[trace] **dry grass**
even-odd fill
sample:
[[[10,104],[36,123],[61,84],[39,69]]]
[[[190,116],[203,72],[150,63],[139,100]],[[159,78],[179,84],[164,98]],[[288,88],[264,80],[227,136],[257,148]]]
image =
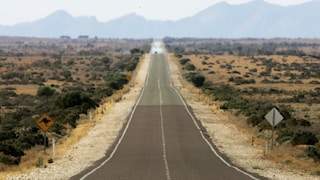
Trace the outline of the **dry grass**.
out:
[[[198,55],[192,55],[188,56],[184,56],[191,59],[191,63],[195,65],[206,77],[213,82],[218,83],[227,83],[230,77],[241,76],[248,74],[251,78],[256,80],[257,84],[255,84],[254,87],[265,88],[274,88],[286,90],[312,90],[317,86],[308,84],[307,83],[313,79],[303,80],[304,85],[296,84],[281,83],[273,84],[264,84],[258,83],[267,78],[263,76],[259,76],[259,72],[265,71],[265,66],[262,65],[260,61],[256,62],[250,57],[245,56],[221,55],[214,56]],[[270,56],[255,56],[254,59],[264,59],[271,60],[275,62],[290,64],[295,63],[300,64],[311,63],[309,62],[319,63],[319,62],[311,58],[306,59],[304,58],[293,56],[281,56],[274,55]],[[277,75],[281,76],[281,80],[289,82],[290,81],[289,77],[283,76],[284,72],[278,72],[274,70],[270,73],[273,75]],[[246,88],[253,85],[241,85],[237,88]],[[291,70],[290,73],[296,74],[300,74],[301,72]],[[221,68],[222,66],[226,66],[231,65],[231,69]],[[257,73],[250,72],[251,69],[257,69]],[[240,74],[235,74],[231,71],[238,71]],[[209,72],[215,72],[214,74],[210,74]],[[207,60],[204,60],[206,56]],[[203,64],[204,61],[207,64]]]
[[[24,94],[31,95],[35,96],[37,93],[37,91],[39,87],[39,85],[21,85],[15,84],[13,85],[0,85],[0,89],[10,88],[14,88],[15,89],[15,93],[17,93],[19,95]]]
[[[193,87],[190,83],[183,80],[183,87],[188,89],[192,94],[198,94],[190,98],[205,103],[210,103],[210,108],[214,114],[220,115],[220,119],[225,120],[225,123],[230,125],[243,135],[247,140],[246,142],[248,146],[252,145],[263,149],[262,153],[259,158],[271,160],[278,168],[291,172],[311,174],[317,174],[320,169],[320,164],[313,161],[313,159],[309,158],[306,153],[306,146],[294,146],[287,142],[280,145],[278,144],[274,146],[273,150],[269,150],[267,157],[264,150],[264,148],[267,141],[271,145],[271,131],[267,131],[259,132],[258,128],[252,127],[246,123],[245,117],[235,115],[231,112],[226,112],[222,110],[218,110],[220,102],[213,101],[212,98],[202,94],[200,90]],[[257,73],[264,70],[264,68],[258,64],[253,63],[245,57],[231,56],[208,56],[207,64],[203,64],[205,55],[190,55],[183,58],[191,58],[191,63],[196,66],[198,71],[202,74],[209,80],[215,83],[228,83],[228,79],[234,74],[230,74],[230,70],[220,68],[220,65],[232,64],[232,71],[235,70],[240,72],[241,76],[246,73],[248,69],[257,68]],[[258,83],[254,84],[236,86],[236,88],[243,89],[250,87],[265,88],[271,88],[282,89],[288,91],[310,91],[317,87],[317,85],[307,84],[300,85],[284,83],[268,84],[259,83],[262,79],[263,78],[256,75],[251,75]],[[318,124],[320,105],[316,104],[309,105],[300,103],[298,104],[289,103],[295,110],[294,115],[303,118],[308,117],[310,121]],[[305,63],[306,61],[301,58],[297,57],[268,56],[267,58],[271,58],[276,61],[281,61],[285,58],[288,63],[296,62],[299,63]],[[273,95],[264,97],[258,96],[251,96],[252,99],[271,98],[280,98],[279,96]],[[206,119],[202,122],[211,124],[210,119]],[[207,72],[214,71],[215,73],[211,74]],[[235,86],[234,84],[230,83],[230,85]],[[261,138],[257,138],[257,136],[261,136]],[[176,62],[179,62],[176,57]]]
[[[122,99],[122,95],[130,91],[130,85],[136,82],[137,71],[134,71],[129,85],[125,85],[123,89],[116,92],[111,96],[105,99],[101,105],[96,109],[92,113],[93,117],[91,122],[89,119],[89,116],[84,114],[79,117],[77,128],[74,129],[68,126],[67,135],[64,137],[56,141],[56,159],[63,159],[67,151],[71,149],[73,145],[80,141],[84,137],[85,137],[91,128],[97,125],[102,117],[109,113],[110,109],[115,105],[114,103],[119,101]],[[6,179],[7,174],[14,175],[23,174],[31,171],[36,168],[38,168],[36,164],[39,158],[43,159],[44,165],[48,164],[48,160],[53,157],[53,152],[51,148],[47,148],[45,155],[43,150],[43,146],[39,146],[26,151],[26,155],[22,157],[21,162],[18,166],[9,167],[0,165],[0,179]],[[56,84],[61,86],[61,81],[54,81],[52,80],[45,83],[47,85]],[[22,87],[14,85],[15,88],[17,88],[17,92],[21,89],[23,89],[23,85]],[[139,69],[142,63],[138,63],[137,69]],[[49,139],[51,140],[52,136],[48,135]]]
[[[47,148],[46,150],[46,154],[44,154],[43,146],[38,146],[30,150],[26,151],[26,155],[22,157],[20,165],[11,167],[5,167],[5,171],[4,172],[0,172],[0,179],[5,179],[6,175],[9,174],[22,174],[32,170],[33,169],[37,168],[36,165],[38,158],[42,158],[44,163],[44,165],[48,163],[48,159],[53,158],[53,153],[51,148]],[[95,125],[96,119],[92,120],[94,121],[89,121],[88,117],[83,115],[82,115],[81,119],[78,124],[77,128],[73,129],[70,128],[67,136],[63,138],[58,140],[56,144],[56,158],[63,158],[64,153],[69,150],[71,146],[79,141],[82,137],[86,136],[87,133],[90,128],[91,127]],[[53,139],[52,138],[52,135],[48,134],[49,140]]]
[[[93,112],[93,118],[90,122],[88,115],[81,115],[80,119],[78,122],[77,128],[73,129],[74,128],[69,127],[66,136],[62,138],[57,140],[56,145],[56,159],[60,159],[65,158],[64,156],[69,149],[75,144],[80,141],[84,137],[85,137],[90,129],[96,125],[102,116],[108,114],[109,110],[114,106],[114,103],[109,103],[112,101],[111,99],[119,100],[121,96],[121,92],[119,91],[112,96],[105,100],[105,103],[98,108]],[[45,166],[50,158],[53,158],[53,153],[52,148],[46,148],[46,153],[44,155],[43,146],[39,146],[26,151],[26,155],[22,157],[20,165],[11,167],[5,166],[0,167],[3,170],[0,173],[0,179],[5,179],[8,174],[14,175],[26,173],[38,167],[36,165],[38,158],[42,158]],[[49,140],[51,143],[52,139],[52,135],[48,134]]]

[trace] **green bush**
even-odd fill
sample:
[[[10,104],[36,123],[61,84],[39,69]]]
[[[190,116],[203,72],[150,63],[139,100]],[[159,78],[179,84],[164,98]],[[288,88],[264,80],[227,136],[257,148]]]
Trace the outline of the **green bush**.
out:
[[[115,69],[123,71],[133,71],[135,70],[137,65],[139,62],[140,58],[137,56],[134,57],[125,59],[125,60],[120,61],[115,65]]]
[[[38,157],[37,162],[35,164],[36,167],[39,168],[43,166],[44,162],[42,157]]]
[[[175,57],[180,58],[184,57],[183,56],[182,54],[177,54],[176,52]]]
[[[253,125],[251,126],[255,126],[262,122],[264,119],[261,117],[257,115],[253,115],[247,118],[247,123]]]
[[[37,92],[37,96],[48,96],[46,97],[53,95],[55,92],[55,90],[48,86],[40,86]]]
[[[74,91],[70,92],[68,92],[61,95],[56,99],[55,104],[58,108],[62,109],[66,109],[71,107],[75,107],[76,106],[81,108],[80,112],[86,113],[87,109],[97,107],[97,103],[93,100],[86,94],[82,92]]]
[[[184,65],[190,61],[190,59],[188,58],[183,58],[185,59],[180,59],[179,61],[181,65]]]
[[[278,132],[278,136],[276,140],[281,144],[283,142],[287,140],[291,139],[294,133],[293,131],[287,128],[285,129],[279,130]]]
[[[136,57],[134,58],[127,63],[125,65],[125,70],[128,71],[134,71],[135,70],[137,65],[139,62],[139,57]]]
[[[1,152],[6,155],[14,156],[15,157],[19,157],[25,155],[25,154],[22,150],[15,147],[11,145],[7,144],[0,144],[0,152]]]
[[[25,77],[24,73],[22,72],[10,72],[6,73],[3,73],[1,76],[2,79],[7,80],[16,78],[21,79]]]
[[[312,158],[316,161],[318,161],[316,162],[320,161],[320,143],[318,143],[314,146],[310,146],[307,148],[307,152],[308,156]]]
[[[298,124],[301,126],[306,127],[310,127],[311,126],[311,122],[307,120],[303,119],[302,119],[298,121]]]
[[[8,155],[2,154],[0,152],[0,162],[1,162],[6,165],[18,165],[20,163],[21,157],[16,157]]]
[[[128,81],[125,74],[117,73],[119,72],[116,72],[112,73],[108,73],[105,79],[105,81],[108,86],[109,87],[113,89],[114,90],[119,90],[123,88],[123,85],[128,83]]]
[[[189,71],[193,71],[197,69],[196,68],[193,64],[187,64],[185,67],[185,69]]]
[[[311,132],[307,131],[303,131],[300,130],[296,131],[293,135],[291,139],[291,144],[294,145],[298,145],[302,144],[309,145],[313,145],[317,143],[318,141],[317,137],[316,136],[316,135]]]
[[[0,162],[1,162],[7,165],[18,165],[20,163],[21,157],[22,156],[26,154],[22,151],[22,150],[15,147],[11,145],[6,143],[7,144],[0,144]]]
[[[192,82],[195,87],[201,87],[203,86],[205,81],[205,77],[199,74],[195,73],[188,73],[190,74],[186,75],[187,80],[191,82]]]

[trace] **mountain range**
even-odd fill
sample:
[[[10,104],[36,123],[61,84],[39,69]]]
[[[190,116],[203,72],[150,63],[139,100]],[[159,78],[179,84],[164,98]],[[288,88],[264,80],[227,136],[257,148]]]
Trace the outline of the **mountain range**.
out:
[[[213,38],[320,38],[320,24],[317,23],[320,18],[320,0],[314,0],[303,4],[288,6],[282,6],[268,3],[262,0],[255,0],[244,4],[233,5],[223,2],[214,5],[192,16],[175,21],[161,21],[149,20],[134,13],[129,14],[122,17],[105,22],[100,22],[94,17],[73,17],[68,12],[61,10],[55,12],[42,19],[27,23],[22,23],[10,26],[0,26],[0,36],[16,36],[39,37],[57,38],[63,35],[73,37],[77,37],[80,35],[86,35],[92,37],[115,38],[147,38],[178,37]]]

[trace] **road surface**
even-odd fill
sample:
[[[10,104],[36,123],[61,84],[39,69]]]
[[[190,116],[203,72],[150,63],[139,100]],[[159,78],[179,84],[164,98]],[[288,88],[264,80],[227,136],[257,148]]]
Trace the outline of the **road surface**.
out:
[[[192,112],[173,86],[170,75],[167,59],[160,47],[160,43],[155,43],[152,56],[148,74],[145,86],[142,92],[123,132],[114,146],[107,154],[106,158],[97,162],[95,167],[90,168],[71,178],[75,179],[98,180],[96,179],[118,180],[208,180],[217,179],[221,180],[234,179],[238,180],[257,179],[265,179],[263,178],[246,172],[232,165],[221,155],[218,154],[206,134],[204,129],[192,114]]]

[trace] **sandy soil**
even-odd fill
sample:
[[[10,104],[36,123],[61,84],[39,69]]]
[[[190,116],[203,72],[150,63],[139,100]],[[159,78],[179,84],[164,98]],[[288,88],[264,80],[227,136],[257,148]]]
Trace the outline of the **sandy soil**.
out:
[[[205,96],[199,96],[199,91],[194,89],[191,85],[185,83],[181,76],[176,64],[169,60],[171,74],[175,85],[193,109],[197,117],[202,123],[221,152],[225,154],[236,164],[252,172],[258,173],[270,179],[317,179],[317,178],[302,172],[290,170],[283,166],[276,164],[264,157],[264,147],[251,145],[251,137],[241,132],[241,129],[237,127],[227,116],[224,112],[215,109],[215,102],[210,102]],[[148,54],[139,66],[139,70],[135,78],[135,82],[129,92],[123,95],[122,100],[115,104],[108,113],[102,116],[97,116],[94,120],[95,124],[89,130],[87,136],[82,138],[70,148],[67,152],[56,159],[54,163],[50,164],[45,168],[39,168],[24,174],[6,176],[9,179],[67,179],[73,175],[78,173],[95,162],[103,157],[108,149],[115,140],[127,118],[143,86],[149,65],[150,56]]]
[[[231,114],[229,115],[218,108],[219,103],[210,101],[210,98],[203,95],[191,85],[183,79],[178,68],[177,64],[172,61],[169,61],[169,65],[172,77],[174,83],[193,110],[196,116],[207,130],[213,142],[218,148],[220,152],[228,156],[233,163],[247,170],[247,171],[259,174],[270,179],[279,179],[283,180],[302,179],[308,180],[319,179],[319,177],[313,176],[308,172],[301,171],[297,169],[290,169],[281,164],[277,164],[273,161],[268,159],[265,155],[265,146],[252,144],[252,137],[248,133],[244,133],[242,128],[238,127],[242,123],[236,122],[238,119],[233,119]]]
[[[93,165],[93,163],[103,157],[108,149],[113,143],[117,137],[131,111],[144,84],[145,79],[149,64],[150,55],[146,55],[139,66],[139,71],[136,75],[135,79],[135,83],[128,93],[124,94],[121,101],[115,103],[106,115],[96,117],[93,121],[95,122],[89,130],[87,135],[81,139],[75,144],[62,156],[57,158],[54,163],[50,164],[45,168],[38,168],[28,173],[16,175],[8,175],[6,179],[47,179],[45,180],[54,179],[66,179],[80,172],[89,166]],[[109,102],[105,102],[107,103],[101,107],[104,109]],[[96,111],[105,111],[100,109]]]

